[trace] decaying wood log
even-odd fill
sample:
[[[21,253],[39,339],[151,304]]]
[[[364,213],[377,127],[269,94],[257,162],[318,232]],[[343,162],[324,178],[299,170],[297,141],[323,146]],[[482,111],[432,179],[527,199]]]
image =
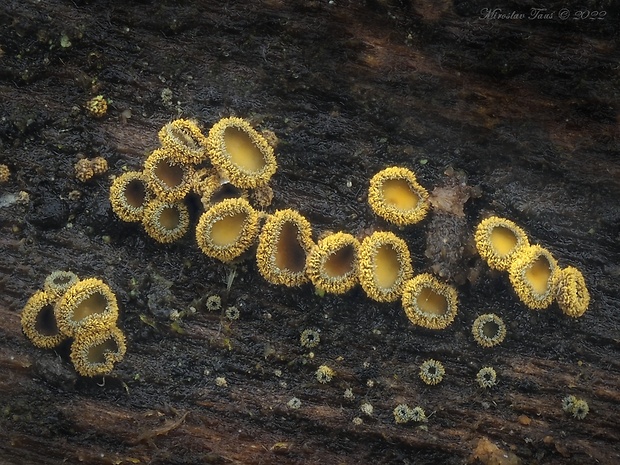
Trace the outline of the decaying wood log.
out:
[[[549,2],[534,20],[529,2],[388,1],[136,2],[43,0],[39,2],[5,0],[0,8],[0,162],[11,170],[8,181],[0,185],[0,458],[2,464],[375,463],[457,464],[464,463],[620,463],[620,312],[620,176],[619,153],[618,6],[607,1]],[[108,198],[111,177],[141,166],[147,153],[158,147],[157,130],[179,116],[196,120],[205,132],[223,116],[236,115],[277,136],[278,170],[272,181],[274,200],[268,211],[289,207],[299,210],[312,223],[315,241],[324,232],[344,230],[360,237],[376,230],[393,230],[409,244],[415,273],[435,272],[457,287],[460,308],[455,322],[442,332],[413,327],[399,305],[372,302],[359,287],[342,296],[320,295],[309,285],[289,289],[265,283],[251,258],[230,267],[202,255],[191,233],[172,245],[156,244],[139,225],[121,222],[111,210]],[[59,269],[105,280],[117,294],[129,351],[110,375],[93,379],[78,377],[70,363],[68,342],[55,350],[35,349],[21,332],[20,311],[51,271]],[[491,213],[510,218],[526,230],[532,242],[548,247],[562,267],[573,265],[584,273],[592,298],[589,310],[579,319],[566,318],[555,304],[545,311],[530,311],[516,298],[505,273],[492,272],[473,249],[472,233],[481,218]],[[369,178],[391,164],[413,169],[422,185],[456,204],[433,210],[420,224],[398,229],[375,217],[366,202]],[[470,326],[479,314],[498,313],[509,327],[505,342],[488,350],[475,345]],[[73,174],[76,161],[102,155],[110,165],[107,174],[80,183]],[[443,362],[446,378],[437,386],[425,386],[418,377],[419,364],[430,357]],[[428,422],[396,424],[392,410],[400,403],[424,408]],[[590,413],[581,421],[562,411],[562,399],[569,394],[587,400]],[[499,385],[484,391],[475,381],[476,372],[485,365],[495,367]],[[108,100],[107,114],[95,119],[84,109],[88,101],[99,94]],[[300,333],[307,328],[320,331],[320,345],[309,350],[300,345]],[[331,383],[318,384],[314,372],[323,364],[336,371]],[[210,295],[221,296],[223,310],[209,313],[204,304]],[[202,210],[199,199],[188,198],[193,226]],[[230,321],[223,312],[231,305],[239,309],[240,319]]]

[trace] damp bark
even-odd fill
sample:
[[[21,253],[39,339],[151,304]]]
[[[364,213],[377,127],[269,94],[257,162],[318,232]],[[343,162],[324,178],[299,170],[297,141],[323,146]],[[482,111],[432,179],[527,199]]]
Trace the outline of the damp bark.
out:
[[[529,20],[530,9],[515,2],[491,2],[502,11],[490,14],[488,1],[125,2],[55,1],[28,2],[5,0],[0,8],[0,160],[10,168],[10,180],[0,186],[0,454],[5,464],[116,463],[447,463],[617,463],[620,459],[617,412],[620,408],[620,298],[620,168],[618,164],[618,7],[610,2],[581,1],[578,8],[550,0],[545,6],[553,15]],[[178,116],[197,120],[205,132],[223,116],[243,116],[258,130],[271,130],[279,138],[272,207],[297,209],[311,221],[316,241],[322,232],[343,230],[362,237],[375,230],[393,230],[409,243],[415,272],[433,272],[457,285],[461,308],[454,324],[438,333],[411,326],[398,303],[381,305],[365,297],[359,287],[343,296],[317,295],[309,284],[293,289],[269,285],[259,276],[252,257],[231,268],[202,255],[191,234],[166,247],[149,239],[139,225],[120,222],[107,201],[112,176],[141,166],[147,154],[158,146],[157,131]],[[20,332],[20,310],[50,272],[59,269],[105,280],[115,291],[122,309],[119,324],[127,336],[127,356],[106,379],[81,379],[70,366],[68,345],[51,352],[34,348]],[[526,230],[532,242],[546,246],[562,265],[582,270],[593,298],[589,311],[577,321],[562,315],[556,304],[545,311],[529,311],[516,299],[505,274],[492,272],[472,251],[471,236],[477,222],[489,212],[512,219]],[[439,188],[443,198],[420,224],[397,230],[373,215],[365,200],[371,175],[392,164],[411,168],[428,191]],[[470,325],[483,313],[496,313],[507,325],[506,341],[490,350],[477,346]],[[74,178],[74,165],[80,157],[105,156],[111,170],[83,184]],[[430,357],[442,362],[447,372],[441,385],[426,387],[418,377],[419,364]],[[400,403],[425,408],[428,423],[397,425],[391,411]],[[581,422],[562,412],[562,398],[569,394],[587,400],[591,413]],[[484,365],[495,368],[499,384],[490,390],[479,389],[474,376]],[[86,102],[99,94],[109,100],[107,115],[96,120],[85,111]],[[320,330],[320,344],[311,351],[299,344],[304,329]],[[330,384],[318,384],[314,372],[322,364],[336,371]],[[210,294],[222,297],[222,311],[208,312],[204,305]],[[198,199],[188,199],[194,227],[202,208]],[[372,417],[359,411],[363,402],[373,405]],[[239,309],[239,319],[226,318],[230,305]],[[298,409],[287,406],[294,397],[302,401]],[[568,9],[569,20],[558,18],[562,8]]]

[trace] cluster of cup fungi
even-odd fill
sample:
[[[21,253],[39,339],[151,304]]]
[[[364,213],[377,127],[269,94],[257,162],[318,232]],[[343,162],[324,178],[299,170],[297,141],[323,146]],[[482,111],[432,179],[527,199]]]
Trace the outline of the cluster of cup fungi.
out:
[[[572,318],[580,318],[589,307],[590,297],[584,277],[578,269],[571,266],[561,268],[551,252],[539,245],[532,245],[525,231],[509,219],[492,216],[483,220],[479,223],[475,232],[475,243],[480,256],[487,262],[490,268],[503,272],[508,272],[509,280],[516,295],[531,310],[545,310],[555,300],[563,313]],[[502,342],[506,334],[506,327],[501,318],[494,314],[486,314],[478,317],[471,328],[475,339],[482,347],[492,347]],[[563,409],[579,420],[585,419],[589,408],[585,401],[570,395],[563,400]],[[495,383],[495,371],[488,367],[491,371],[482,376],[480,371],[477,380],[482,387],[489,387]]]
[[[35,292],[28,300],[21,314],[22,329],[27,338],[37,347],[45,349],[53,349],[71,339],[70,358],[78,374],[87,377],[93,377],[110,373],[116,364],[122,360],[126,351],[125,336],[116,325],[119,312],[116,298],[110,287],[98,278],[81,279],[72,271],[53,271],[45,280],[43,288]]]
[[[164,125],[158,133],[161,146],[148,155],[141,171],[128,171],[116,178],[110,187],[110,200],[113,211],[125,222],[140,222],[147,234],[160,243],[170,243],[183,237],[190,228],[189,213],[184,201],[189,193],[198,194],[205,209],[198,220],[195,230],[196,243],[204,254],[225,263],[231,263],[247,257],[254,246],[257,269],[265,280],[273,284],[294,287],[310,282],[321,292],[343,294],[359,284],[368,297],[378,302],[393,302],[400,299],[405,314],[414,325],[433,330],[442,330],[453,322],[457,313],[458,299],[455,288],[427,273],[415,275],[407,243],[391,231],[376,231],[361,239],[345,231],[323,234],[315,243],[310,222],[297,210],[285,209],[267,213],[273,194],[268,182],[278,167],[272,141],[241,118],[229,117],[216,122],[206,137],[193,120],[179,119]],[[572,317],[582,316],[589,304],[589,296],[583,275],[573,267],[559,268],[556,259],[543,247],[530,244],[525,232],[510,220],[493,217],[482,220],[475,233],[476,248],[492,269],[507,271],[516,295],[531,309],[545,309],[555,299],[564,313]],[[429,194],[418,182],[414,172],[404,167],[389,167],[374,175],[370,181],[368,201],[373,212],[390,223],[402,227],[419,223],[429,211]],[[474,338],[482,347],[492,347],[502,342],[506,334],[506,326],[496,314],[485,314],[478,317],[471,328]],[[440,383],[445,373],[444,365],[435,360],[427,360],[420,368],[420,378],[429,386]],[[483,367],[475,377],[480,387],[487,388],[496,384],[496,374],[492,367]],[[394,410],[396,422],[421,417],[403,403]],[[321,366],[320,382],[329,382],[335,373],[328,366]]]

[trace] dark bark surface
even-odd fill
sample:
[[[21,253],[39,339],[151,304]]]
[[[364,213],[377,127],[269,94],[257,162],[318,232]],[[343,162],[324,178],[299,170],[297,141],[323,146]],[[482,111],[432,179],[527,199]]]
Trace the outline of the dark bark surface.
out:
[[[554,19],[528,19],[532,2],[501,2],[502,14],[525,13],[522,19],[481,18],[489,3],[475,1],[123,2],[3,1],[0,9],[0,162],[11,168],[10,182],[0,185],[0,458],[1,464],[259,463],[507,463],[620,463],[620,208],[618,7],[611,2],[581,2],[581,10],[607,12],[601,19],[579,19],[577,5],[551,1],[545,5]],[[315,240],[322,232],[344,230],[359,235],[378,229],[393,230],[408,241],[416,273],[435,271],[457,285],[461,307],[455,323],[437,333],[411,326],[399,305],[371,302],[358,287],[344,296],[317,296],[311,285],[290,289],[266,284],[252,259],[232,268],[202,256],[191,233],[171,246],[156,245],[137,225],[121,222],[109,209],[109,176],[140,167],[145,155],[158,145],[157,132],[164,123],[181,116],[198,120],[206,132],[221,116],[238,115],[278,135],[278,171],[273,180],[274,208],[296,208],[312,222]],[[56,351],[35,349],[21,332],[20,310],[52,270],[71,269],[82,277],[99,276],[115,290],[122,310],[119,323],[128,338],[127,356],[105,380],[78,378],[70,363],[66,345]],[[472,232],[482,215],[491,212],[514,220],[564,265],[582,269],[593,299],[584,317],[570,320],[553,304],[547,311],[532,312],[517,300],[505,274],[492,273],[471,250]],[[476,194],[464,204],[464,217],[434,210],[422,223],[398,231],[373,215],[365,200],[369,178],[390,164],[410,167],[427,189],[466,182]],[[469,331],[477,314],[495,312],[508,323],[507,341],[492,349],[478,348]],[[81,184],[73,175],[78,155],[106,157],[111,169],[106,175]],[[421,426],[395,424],[391,410],[400,403],[423,407],[430,419]],[[440,386],[428,387],[418,379],[418,366],[429,357],[443,361],[447,374]],[[581,422],[562,412],[561,401],[568,393],[586,399],[591,413]],[[210,294],[241,310],[236,322],[203,307]],[[93,120],[83,106],[98,93],[112,101],[106,117]],[[473,380],[482,366],[494,366],[499,385],[485,392]],[[306,328],[320,329],[321,344],[310,352],[299,345],[299,333]],[[323,363],[337,371],[331,384],[318,384],[313,373]],[[169,315],[193,306],[198,310],[172,325]],[[481,453],[486,438],[507,454],[503,454]],[[362,402],[374,406],[372,417],[360,412]],[[293,396],[302,400],[299,410],[286,407]],[[557,18],[563,6],[571,12],[568,21]],[[343,394],[349,387],[356,398],[348,401]],[[193,222],[201,211],[193,200]]]

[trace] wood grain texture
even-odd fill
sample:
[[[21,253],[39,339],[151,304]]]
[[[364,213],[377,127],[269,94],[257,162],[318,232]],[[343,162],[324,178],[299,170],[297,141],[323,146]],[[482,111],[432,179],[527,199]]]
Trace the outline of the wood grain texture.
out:
[[[581,2],[582,9],[607,11],[602,20],[484,20],[480,1],[309,1],[212,2],[6,1],[0,6],[0,162],[12,170],[9,182],[0,186],[0,462],[8,464],[342,463],[415,464],[508,463],[537,464],[619,463],[620,353],[620,217],[618,7],[608,2]],[[80,155],[106,157],[112,176],[140,166],[146,154],[158,146],[157,130],[177,116],[195,118],[206,132],[221,116],[239,116],[278,135],[278,171],[272,182],[275,208],[296,208],[312,222],[315,241],[323,232],[342,230],[361,236],[375,230],[393,230],[408,242],[415,272],[439,272],[457,284],[461,308],[454,324],[441,332],[412,327],[398,304],[372,303],[359,287],[344,296],[318,296],[310,286],[289,289],[266,284],[251,259],[237,266],[229,289],[231,268],[202,256],[191,233],[174,245],[159,246],[138,226],[120,222],[109,208],[107,175],[80,184],[72,170]],[[38,350],[22,335],[19,314],[27,299],[55,269],[70,269],[82,277],[100,277],[116,292],[121,308],[120,325],[128,337],[128,355],[105,380],[78,378],[69,362],[67,345],[55,351]],[[577,321],[564,316],[555,303],[547,311],[529,311],[516,298],[505,274],[491,272],[471,248],[472,233],[481,216],[490,213],[508,217],[526,229],[531,241],[547,247],[561,263],[582,269],[592,296],[590,310]],[[390,164],[410,167],[424,187],[453,189],[465,216],[434,210],[421,224],[397,230],[374,216],[366,202],[369,177]],[[498,313],[509,327],[505,342],[489,350],[476,346],[469,328],[478,314]],[[428,387],[418,379],[418,366],[429,357],[443,361],[447,373],[441,385]],[[424,407],[429,421],[421,425],[396,425],[391,411],[400,403]],[[569,393],[587,400],[591,412],[580,422],[561,411],[561,401]],[[233,322],[204,307],[208,295],[221,295],[223,307],[237,306],[241,317]],[[91,119],[83,107],[99,93],[111,100],[107,116]],[[494,366],[500,384],[485,392],[474,381],[482,366]],[[321,343],[311,351],[300,346],[299,335],[306,328],[320,330]],[[319,385],[313,373],[324,363],[337,372],[332,382]],[[529,13],[529,6],[499,1],[501,10]],[[171,311],[198,310],[171,325]],[[197,199],[190,199],[193,226],[201,210]],[[552,1],[545,7],[554,11],[574,6]],[[299,410],[286,406],[293,396],[302,401]],[[361,403],[373,405],[373,416],[362,414]],[[21,190],[29,195],[23,202],[14,201]]]

